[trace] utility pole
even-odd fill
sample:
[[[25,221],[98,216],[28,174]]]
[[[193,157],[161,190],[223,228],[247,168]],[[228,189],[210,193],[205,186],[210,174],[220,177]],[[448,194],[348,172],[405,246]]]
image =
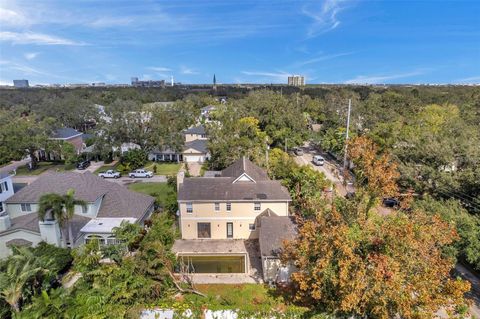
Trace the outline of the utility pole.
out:
[[[287,139],[285,136],[285,146],[284,144],[285,153],[287,153]]]
[[[344,182],[345,182],[346,171],[347,167],[347,153],[349,134],[350,117],[351,109],[351,99],[349,99],[348,110],[347,118],[346,135],[345,143],[344,156],[343,170]]]

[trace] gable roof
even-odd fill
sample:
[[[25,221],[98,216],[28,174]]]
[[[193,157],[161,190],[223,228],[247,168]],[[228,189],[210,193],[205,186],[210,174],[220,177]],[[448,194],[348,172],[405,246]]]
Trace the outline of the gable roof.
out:
[[[236,180],[244,174],[249,175],[247,176],[256,181],[269,180],[267,173],[261,168],[253,163],[247,158],[244,156],[236,161],[228,167],[222,170],[222,177],[232,177]]]
[[[261,218],[261,224],[259,238],[260,251],[262,256],[278,256],[282,249],[284,240],[294,240],[297,234],[297,227],[291,217],[283,216],[265,216]]]
[[[103,197],[102,203],[97,217],[130,217],[141,218],[154,201],[153,197],[131,191],[121,185],[103,179],[89,172],[81,173],[68,172],[56,173],[44,173],[36,180],[16,193],[6,201],[7,204],[16,203],[37,203],[42,195],[46,193],[56,193],[62,195],[66,194],[69,189],[75,189],[75,198],[83,200],[87,202],[95,202],[99,197]]]
[[[56,129],[51,137],[51,138],[56,139],[68,139],[72,138],[76,136],[78,136],[84,134],[72,128],[59,128],[57,129]]]
[[[178,201],[241,201],[246,200],[251,201],[255,200],[262,201],[275,201],[273,200],[287,201],[291,200],[289,193],[285,187],[283,187],[279,181],[270,180],[265,171],[251,162],[247,159],[240,159],[230,166],[221,172],[221,177],[207,177],[185,178],[178,191]],[[250,182],[236,181],[241,175],[246,174],[256,181],[254,183]]]
[[[188,142],[186,142],[184,147],[183,150],[193,149],[199,152],[200,153],[207,153],[207,140],[202,140],[198,139],[200,140],[195,140]]]
[[[183,132],[186,134],[194,134],[201,135],[206,134],[205,127],[202,125],[198,125],[200,126],[195,126],[188,129]]]

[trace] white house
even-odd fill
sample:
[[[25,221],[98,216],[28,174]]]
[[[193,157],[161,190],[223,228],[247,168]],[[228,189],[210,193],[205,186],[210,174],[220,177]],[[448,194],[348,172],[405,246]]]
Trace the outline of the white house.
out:
[[[12,181],[12,177],[10,174],[6,173],[0,173],[0,230],[2,226],[5,227],[3,224],[8,222],[8,219],[4,216],[8,216],[7,212],[6,207],[5,201],[10,198],[14,194],[14,190]]]
[[[94,238],[106,245],[116,243],[113,233],[113,228],[119,226],[122,221],[133,222],[141,224],[154,212],[154,197],[130,191],[122,185],[110,182],[88,172],[82,174],[70,172],[63,173],[47,173],[42,175],[36,180],[13,195],[5,201],[7,213],[0,223],[0,258],[7,256],[10,252],[8,246],[16,244],[34,246],[42,241],[59,246],[76,246]],[[66,229],[61,229],[56,220],[47,217],[43,222],[38,219],[38,213],[39,201],[42,195],[48,193],[66,194],[69,189],[74,189],[76,198],[86,202],[86,207],[76,206],[74,216],[71,221],[73,236],[73,243],[67,242]]]

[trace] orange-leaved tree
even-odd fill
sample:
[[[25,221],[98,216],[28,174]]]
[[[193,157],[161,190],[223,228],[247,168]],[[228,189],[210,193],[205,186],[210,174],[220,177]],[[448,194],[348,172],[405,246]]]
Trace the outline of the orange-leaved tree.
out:
[[[373,318],[432,318],[436,312],[442,308],[452,313],[465,306],[464,293],[470,289],[469,283],[459,279],[451,278],[450,272],[454,265],[454,261],[443,254],[443,249],[457,239],[457,233],[453,227],[436,216],[430,216],[420,211],[416,211],[406,214],[400,211],[394,212],[386,217],[375,216],[365,219],[360,217],[354,222],[348,221],[341,212],[334,207],[319,207],[316,217],[304,221],[300,227],[297,239],[285,245],[283,257],[284,262],[293,262],[298,270],[292,274],[296,299],[317,309],[343,315],[352,315]]]

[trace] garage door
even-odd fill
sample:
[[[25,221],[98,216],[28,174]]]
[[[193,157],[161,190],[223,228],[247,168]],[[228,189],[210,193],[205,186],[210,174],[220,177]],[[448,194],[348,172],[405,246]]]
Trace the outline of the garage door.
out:
[[[184,155],[184,161],[189,162],[204,162],[204,156],[198,155]]]

